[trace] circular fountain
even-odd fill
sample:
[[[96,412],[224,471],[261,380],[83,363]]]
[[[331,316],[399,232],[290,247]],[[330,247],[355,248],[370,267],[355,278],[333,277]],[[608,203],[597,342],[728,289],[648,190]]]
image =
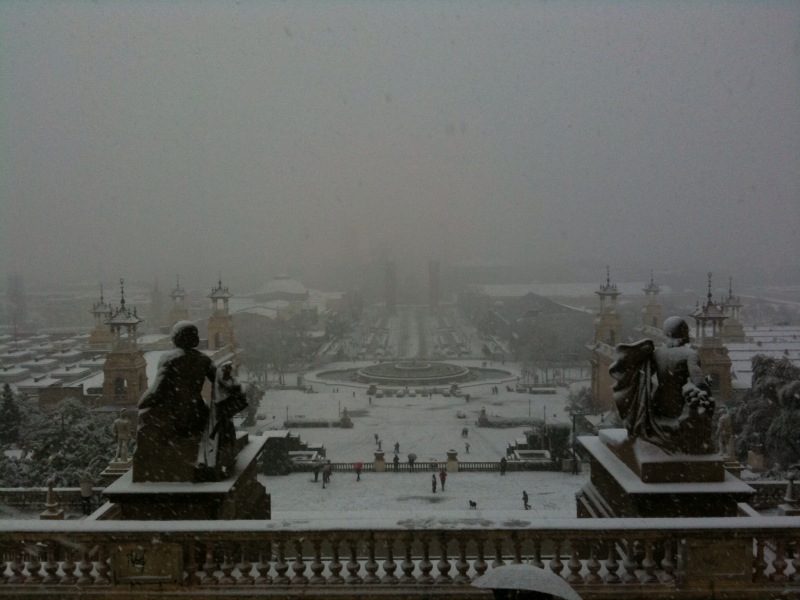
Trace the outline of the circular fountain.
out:
[[[469,369],[461,366],[443,362],[409,360],[405,361],[385,362],[367,366],[357,370],[356,375],[358,381],[364,383],[405,386],[412,385],[430,386],[457,383],[467,381],[471,378]]]
[[[377,363],[358,368],[318,372],[315,376],[324,381],[346,381],[372,385],[402,387],[418,386],[423,387],[434,387],[478,381],[503,380],[511,375],[508,371],[483,367],[479,368],[474,367],[470,368],[446,362],[422,360],[395,360]]]

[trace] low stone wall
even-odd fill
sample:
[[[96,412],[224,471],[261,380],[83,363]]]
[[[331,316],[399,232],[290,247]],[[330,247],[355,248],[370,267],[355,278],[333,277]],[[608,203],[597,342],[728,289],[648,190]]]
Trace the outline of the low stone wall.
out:
[[[48,487],[37,487],[35,488],[0,488],[0,504],[22,510],[44,510],[44,506],[47,499]],[[71,512],[80,512],[82,499],[80,493],[80,488],[68,488],[60,487],[54,489],[55,496],[62,508]],[[93,492],[92,506],[96,508],[101,501],[103,487],[94,487]]]

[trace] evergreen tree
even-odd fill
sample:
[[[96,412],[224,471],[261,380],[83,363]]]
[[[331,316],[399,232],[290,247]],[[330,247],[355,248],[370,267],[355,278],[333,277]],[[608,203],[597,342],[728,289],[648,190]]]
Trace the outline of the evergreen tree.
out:
[[[0,429],[0,444],[5,445],[16,442],[19,438],[19,432],[21,416],[18,401],[9,384],[7,382],[3,387],[2,394],[0,398],[0,422],[2,426]]]
[[[10,458],[0,453],[0,487],[42,486],[51,477],[55,478],[56,486],[78,486],[82,473],[88,470],[92,477],[96,479],[114,456],[116,446],[110,429],[115,415],[93,414],[86,405],[75,399],[69,398],[60,402],[53,410],[44,412],[34,404],[27,406],[20,424],[19,439],[25,455],[20,459]]]
[[[596,414],[603,412],[603,406],[598,400],[595,395],[589,387],[584,387],[579,389],[570,391],[567,405],[564,410],[571,414],[573,413]]]
[[[762,445],[767,464],[780,470],[800,460],[800,440],[797,433],[800,429],[800,368],[794,366],[786,356],[778,359],[762,355],[758,355],[752,358],[752,385],[742,404],[735,413],[735,426],[742,433],[738,436],[737,453],[741,460],[755,444]]]

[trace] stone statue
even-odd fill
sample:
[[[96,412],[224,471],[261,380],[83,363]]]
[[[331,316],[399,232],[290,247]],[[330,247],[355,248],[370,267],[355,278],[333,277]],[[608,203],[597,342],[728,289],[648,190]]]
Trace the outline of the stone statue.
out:
[[[718,451],[722,454],[724,459],[728,461],[734,460],[735,456],[735,438],[732,427],[731,416],[727,409],[723,409],[717,425],[717,445]]]
[[[128,445],[131,438],[131,423],[125,416],[125,412],[123,408],[119,413],[119,417],[112,423],[112,431],[117,441],[117,451],[113,461],[120,462],[126,462],[129,460],[128,449]]]
[[[608,371],[615,380],[613,388],[616,408],[629,436],[642,439],[659,447],[668,453],[709,454],[714,452],[711,425],[714,403],[702,371],[697,351],[689,345],[689,327],[681,317],[670,317],[664,323],[664,332],[669,341],[663,346],[656,349],[652,340],[647,339],[631,344],[621,344],[616,347],[617,356]]]
[[[161,358],[155,381],[142,396],[138,404],[139,411],[137,434],[137,447],[133,457],[133,481],[193,481],[201,439],[207,428],[209,416],[209,408],[201,394],[206,378],[213,384],[216,376],[216,368],[211,358],[197,350],[199,339],[197,327],[189,321],[179,321],[172,329],[172,339],[176,348]]]

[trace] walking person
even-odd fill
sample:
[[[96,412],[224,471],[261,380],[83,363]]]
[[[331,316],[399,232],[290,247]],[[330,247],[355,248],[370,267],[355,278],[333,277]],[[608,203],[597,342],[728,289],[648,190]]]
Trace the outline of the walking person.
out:
[[[329,485],[332,471],[332,467],[329,460],[324,466],[322,471],[323,481],[323,488],[324,490],[327,483]]]
[[[439,478],[442,492],[445,491],[445,484],[447,476],[446,468],[443,468],[439,473]]]
[[[394,452],[395,454],[399,454],[400,449],[400,445],[397,441],[394,445]]]
[[[395,472],[398,472],[399,458],[397,454],[395,454],[393,459],[394,469]]]
[[[354,465],[355,472],[357,476],[357,481],[360,481],[360,477],[363,465],[363,463],[361,462],[355,462]]]
[[[500,458],[500,475],[505,475],[507,467],[507,461],[505,457]]]
[[[437,483],[436,475],[434,474],[432,474],[432,492],[435,493],[436,493]]]
[[[469,454],[470,446],[469,442],[466,442],[465,444],[466,454]]]
[[[530,508],[529,501],[528,503],[529,498],[526,490],[523,490],[522,496],[524,508],[525,510],[529,510]]]

